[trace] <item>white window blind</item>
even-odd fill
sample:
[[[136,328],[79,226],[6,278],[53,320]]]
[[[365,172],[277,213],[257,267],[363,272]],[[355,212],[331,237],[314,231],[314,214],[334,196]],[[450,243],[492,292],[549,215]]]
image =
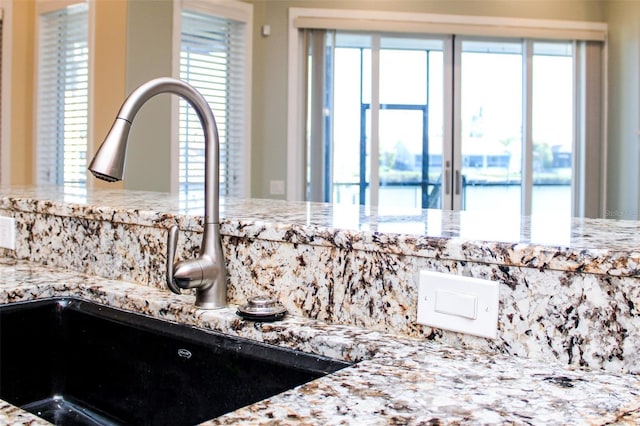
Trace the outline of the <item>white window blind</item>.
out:
[[[216,118],[220,139],[220,195],[245,196],[246,176],[244,153],[246,141],[245,128],[245,98],[246,48],[245,35],[246,27],[245,23],[204,13],[184,10],[182,14],[180,61],[180,78],[192,85],[202,93],[211,107]],[[204,139],[200,123],[193,109],[181,100],[179,108],[179,181],[180,190],[185,191],[197,188],[204,184]]]
[[[57,10],[42,13],[39,17],[38,57],[37,130],[37,156],[36,181],[40,184],[82,186],[86,185],[86,161],[88,128],[88,3],[79,3]]]

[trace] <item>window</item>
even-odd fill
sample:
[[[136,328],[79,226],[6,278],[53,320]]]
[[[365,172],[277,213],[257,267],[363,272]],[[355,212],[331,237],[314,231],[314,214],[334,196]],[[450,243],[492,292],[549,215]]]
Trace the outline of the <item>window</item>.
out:
[[[250,121],[247,97],[250,93],[248,55],[250,48],[249,13],[239,19],[232,19],[218,14],[215,10],[192,10],[186,7],[181,14],[181,42],[179,64],[179,77],[197,88],[208,101],[215,115],[220,139],[220,194],[226,196],[248,196],[249,175],[248,150],[249,131],[247,126]],[[185,192],[200,188],[204,183],[204,139],[197,114],[181,99],[179,109],[179,192]]]
[[[38,21],[37,117],[37,149],[36,180],[37,184],[49,184],[84,187],[86,183],[86,163],[88,131],[88,3],[78,3],[60,9],[40,11]]]
[[[540,35],[539,27],[510,28],[509,37],[496,36],[489,27],[484,36],[472,19],[468,23],[472,30],[459,25],[454,28],[462,34],[431,34],[426,23],[417,33],[409,34],[391,18],[327,21],[310,15],[294,17],[293,25],[305,28],[300,37],[306,63],[303,67],[307,112],[307,144],[303,150],[307,158],[306,198],[313,200],[409,208],[448,208],[491,211],[496,208],[519,215],[548,214],[563,218],[588,214],[585,205],[598,205],[600,188],[579,180],[583,152],[592,156],[600,150],[601,132],[589,129],[575,102],[593,92],[599,92],[603,82],[593,78],[595,67],[585,68],[584,62],[601,63],[603,33],[545,33],[543,38],[513,37],[516,33]],[[367,30],[377,26],[390,30],[385,32]],[[602,119],[602,113],[596,111],[590,118]],[[595,84],[584,84],[586,74]],[[562,39],[573,35],[579,39]],[[599,175],[600,169],[588,173]]]

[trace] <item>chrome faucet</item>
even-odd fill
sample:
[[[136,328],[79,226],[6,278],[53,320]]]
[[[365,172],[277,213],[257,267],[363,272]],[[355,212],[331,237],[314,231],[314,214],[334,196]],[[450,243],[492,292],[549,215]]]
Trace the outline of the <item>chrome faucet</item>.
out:
[[[193,87],[182,81],[170,78],[158,78],[145,83],[132,92],[123,104],[111,129],[91,162],[89,169],[95,177],[111,182],[123,180],[127,140],[130,128],[135,116],[144,103],[154,96],[163,93],[172,93],[184,98],[194,109],[198,116],[204,131],[205,143],[205,216],[204,231],[199,255],[196,259],[186,260],[173,265],[179,232],[178,227],[174,225],[169,229],[167,245],[167,284],[170,290],[178,294],[184,289],[196,289],[196,306],[205,309],[214,309],[226,306],[226,272],[221,243],[219,220],[219,137],[215,117],[204,97]]]

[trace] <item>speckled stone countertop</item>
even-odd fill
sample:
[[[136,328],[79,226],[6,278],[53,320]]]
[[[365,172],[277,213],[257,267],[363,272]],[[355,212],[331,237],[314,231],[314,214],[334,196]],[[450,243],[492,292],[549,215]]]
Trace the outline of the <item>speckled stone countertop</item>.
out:
[[[251,295],[264,294],[279,300],[296,316],[381,332],[522,357],[556,361],[578,367],[601,369],[614,373],[640,373],[640,272],[640,222],[607,220],[559,220],[553,217],[520,218],[501,214],[423,210],[374,210],[353,206],[267,200],[243,200],[230,198],[221,200],[221,234],[228,275],[227,299],[232,303],[241,304]],[[0,215],[15,217],[17,234],[16,251],[0,249],[0,255],[160,289],[165,288],[166,238],[168,227],[177,223],[181,228],[177,259],[191,258],[198,251],[201,239],[202,192],[174,195],[149,192],[113,190],[80,191],[61,187],[0,187]],[[418,279],[421,269],[500,282],[497,338],[492,340],[417,324]]]
[[[277,345],[351,361],[361,361],[353,366],[213,420],[209,424],[546,424],[636,424],[640,419],[640,376],[580,370],[553,363],[536,361],[404,338],[352,327],[333,325],[289,315],[281,322],[260,324],[244,321],[235,315],[233,307],[212,311],[202,311],[194,309],[192,296],[172,294],[166,291],[0,257],[0,304],[57,296],[74,296],[170,321],[184,323]],[[44,424],[40,420],[0,400],[0,424]]]
[[[522,217],[502,214],[498,211],[481,213],[460,211],[377,209],[349,205],[228,198],[221,200],[221,233],[228,236],[257,237],[268,240],[331,246],[475,262],[617,276],[640,276],[640,221],[589,219],[563,219],[552,216]],[[53,212],[58,215],[78,216],[115,222],[155,226],[176,221],[181,227],[199,229],[203,207],[201,192],[173,195],[161,193],[109,190],[89,191],[58,187],[0,188],[0,208],[42,213]]]

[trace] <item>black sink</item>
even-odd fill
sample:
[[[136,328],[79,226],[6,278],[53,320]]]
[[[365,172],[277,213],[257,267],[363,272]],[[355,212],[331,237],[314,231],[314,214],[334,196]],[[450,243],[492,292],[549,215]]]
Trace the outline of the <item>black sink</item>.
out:
[[[77,299],[65,298],[16,303],[0,306],[0,398],[31,412],[53,423],[63,425],[191,425],[216,417],[346,367],[347,363],[171,323]]]

